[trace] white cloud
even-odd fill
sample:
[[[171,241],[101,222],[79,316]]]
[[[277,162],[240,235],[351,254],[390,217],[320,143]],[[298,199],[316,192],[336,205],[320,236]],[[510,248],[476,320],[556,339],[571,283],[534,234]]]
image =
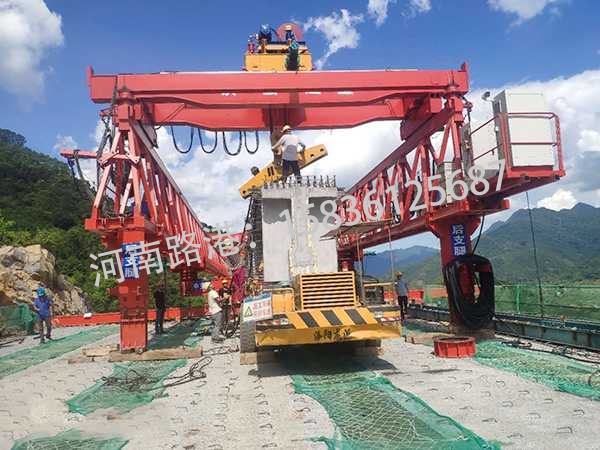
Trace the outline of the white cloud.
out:
[[[492,89],[483,89],[474,91],[467,96],[474,104],[473,118],[476,123],[485,120],[491,115],[489,103],[484,102],[479,98],[482,92],[490,90],[493,96],[503,89],[512,89],[521,91],[540,92],[544,94],[549,104],[549,110],[555,112],[560,120],[563,154],[567,175],[559,182],[560,186],[571,191],[577,200],[594,204],[598,203],[592,191],[600,188],[600,177],[596,176],[600,169],[600,156],[597,145],[598,131],[600,127],[600,69],[585,71],[567,78],[560,77],[545,81],[532,81],[519,84],[507,85]],[[556,188],[556,184],[534,191],[549,196]]]
[[[396,0],[369,0],[367,10],[369,15],[375,22],[376,26],[380,26],[387,20],[388,14],[388,10],[391,4],[396,3]],[[431,9],[431,0],[409,0],[403,13],[404,16],[412,18],[419,14],[428,13]]]
[[[600,151],[600,134],[597,130],[584,129],[579,132],[579,138],[577,142],[577,146],[580,150],[585,151]]]
[[[326,146],[329,155],[308,168],[303,172],[309,175],[335,175],[338,186],[349,188],[363,176],[375,165],[395,149],[400,143],[398,121],[383,121],[369,123],[350,129],[327,130],[298,132],[307,146],[321,144]]]
[[[83,176],[83,178],[94,187],[95,187],[97,181],[96,178],[96,160],[90,159],[82,159],[84,158],[78,160]],[[57,134],[56,141],[52,148],[57,154],[62,149],[78,149],[79,146],[76,140],[72,136]],[[78,177],[78,175],[76,168],[75,172]]]
[[[513,14],[517,16],[516,24],[519,24],[525,21],[529,20],[542,13],[546,7],[554,3],[558,3],[559,0],[488,0],[488,5],[494,10],[503,12],[509,14]],[[558,9],[554,8],[554,14],[557,14]]]
[[[327,49],[324,55],[319,58],[315,63],[316,68],[320,70],[323,68],[329,57],[330,57],[341,49],[348,48],[352,49],[358,46],[360,35],[355,26],[363,21],[363,14],[353,15],[346,9],[341,9],[339,13],[335,11],[328,16],[310,17],[304,25],[304,30],[309,30],[313,29],[323,34],[327,42]]]
[[[69,135],[65,135],[57,134],[56,141],[52,148],[58,152],[62,149],[74,149],[78,148],[78,144],[73,137]]]
[[[571,207],[578,201],[600,205],[600,177],[596,176],[600,168],[600,152],[588,151],[594,147],[578,145],[583,136],[587,139],[594,135],[590,131],[600,130],[600,70],[590,70],[569,77],[487,88],[494,95],[506,88],[545,93],[551,110],[560,116],[564,155],[567,167],[567,176],[559,182],[534,190],[530,193],[532,204],[548,207]],[[250,178],[250,167],[255,166],[262,167],[272,159],[267,133],[260,132],[261,147],[257,154],[249,155],[244,148],[238,157],[226,156],[220,143],[214,154],[204,154],[195,142],[191,152],[184,156],[174,149],[169,130],[163,127],[158,130],[159,154],[201,220],[214,224],[226,221],[234,224],[233,230],[240,230],[249,203],[238,195],[238,187]],[[302,172],[306,175],[336,175],[338,186],[349,188],[400,144],[398,121],[374,122],[350,129],[302,131],[297,133],[307,145],[326,144],[329,155]],[[474,103],[473,120],[478,123],[491,117],[491,105],[481,100],[482,89],[471,92],[467,97]],[[513,197],[511,211],[492,215],[485,220],[488,225],[499,219],[506,219],[510,213],[525,206],[523,195]],[[178,146],[187,148],[189,136],[187,128],[176,129]],[[236,148],[237,133],[228,137]],[[213,143],[210,131],[205,140],[205,145]],[[249,135],[249,146],[253,145],[253,136]],[[95,180],[95,175],[87,176],[88,180]],[[395,245],[405,246],[404,242]],[[581,172],[585,168],[590,172]]]
[[[50,11],[43,0],[0,0],[0,87],[9,92],[23,98],[36,100],[41,96],[44,86],[45,74],[49,69],[42,67],[42,62],[48,50],[63,45],[64,37],[61,30],[61,16]]]
[[[367,8],[369,16],[375,20],[376,26],[380,26],[387,20],[388,10],[389,4],[394,2],[394,0],[369,0]]]
[[[569,209],[576,205],[577,201],[575,197],[571,191],[560,188],[551,196],[546,197],[541,200],[537,202],[537,206],[558,211],[564,209]]]
[[[590,136],[585,131],[600,130],[600,74],[600,70],[591,70],[569,77],[488,88],[494,95],[506,88],[545,93],[550,109],[560,116],[564,152],[567,168],[567,176],[561,181],[532,191],[530,195],[533,204],[546,197],[551,197],[559,189],[570,193],[573,199],[599,205],[600,198],[597,194],[600,185],[582,185],[581,180],[600,181],[600,177],[589,178],[600,170],[600,158],[581,160],[584,153],[577,144],[581,136]],[[240,198],[237,188],[250,177],[249,168],[255,165],[261,167],[271,160],[272,155],[268,147],[266,133],[261,133],[261,148],[256,155],[248,155],[244,149],[238,157],[230,157],[224,154],[221,143],[213,155],[206,155],[195,145],[190,155],[181,155],[174,149],[168,131],[161,127],[158,133],[160,146],[159,153],[167,164],[177,182],[201,219],[211,223],[221,223],[225,220],[237,224],[234,228],[241,229],[243,218],[249,202]],[[297,133],[307,145],[325,144],[329,155],[302,172],[307,175],[336,175],[339,187],[350,187],[386,156],[394,150],[400,142],[397,122],[374,122],[350,129],[302,131]],[[473,122],[482,122],[491,116],[490,104],[479,99],[483,90],[475,90],[467,96],[474,104]],[[181,129],[176,131],[179,147],[187,147],[189,133]],[[524,207],[523,195],[511,198],[512,206],[511,211]],[[506,219],[511,212],[492,215],[485,220],[487,225],[499,219]],[[581,174],[582,167],[589,168],[591,174]],[[206,141],[212,142],[212,132]],[[599,152],[586,152],[599,156]],[[573,201],[563,194],[563,199]]]
[[[205,154],[197,144],[197,137],[191,152],[186,155],[181,154],[174,148],[169,131],[161,127],[158,131],[159,154],[200,219],[210,224],[223,224],[226,220],[233,225],[234,232],[241,231],[249,201],[240,198],[238,187],[251,177],[250,168],[254,166],[263,167],[272,157],[267,133],[260,133],[261,149],[254,155],[248,154],[244,147],[238,156],[229,156],[225,154],[219,132],[219,145],[213,154]],[[186,129],[175,129],[179,148],[187,148],[189,135]],[[227,133],[230,150],[237,150],[238,133]],[[209,132],[203,141],[208,149],[212,146],[213,133]],[[253,137],[249,132],[248,137],[249,141],[248,146],[253,149]]]
[[[412,16],[413,15],[420,14],[429,12],[431,9],[431,4],[430,0],[410,0],[409,5],[409,10]]]

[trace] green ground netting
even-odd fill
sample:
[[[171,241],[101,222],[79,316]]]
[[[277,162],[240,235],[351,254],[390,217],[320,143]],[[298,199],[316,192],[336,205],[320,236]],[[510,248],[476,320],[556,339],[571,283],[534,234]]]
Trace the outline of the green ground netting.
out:
[[[173,372],[187,363],[185,359],[178,360],[134,362],[114,365],[113,372],[107,379],[100,380],[95,384],[70,399],[66,402],[70,411],[86,415],[100,409],[113,408],[120,414],[126,413],[136,408],[149,403],[164,394],[163,382]],[[148,349],[154,349],[169,348],[181,346],[194,346],[201,338],[197,330],[205,324],[201,320],[188,323],[181,323],[171,328],[164,334],[158,336],[148,344]]]
[[[86,415],[100,409],[113,408],[120,414],[126,413],[140,406],[150,403],[156,398],[162,396],[164,391],[162,387],[163,382],[172,372],[186,364],[186,360],[172,360],[166,361],[133,362],[125,364],[115,364],[111,376],[122,380],[139,376],[145,380],[132,389],[127,384],[121,383],[110,384],[102,380],[66,401],[70,411]]]
[[[0,357],[0,378],[20,371],[75,350],[81,347],[95,342],[117,332],[117,327],[113,326],[102,326],[84,330],[78,333],[61,338],[48,341],[45,344],[22,350]]]
[[[118,438],[110,438],[88,437],[83,435],[77,430],[69,430],[50,437],[40,437],[36,438],[28,437],[15,441],[11,450],[71,450],[118,450],[123,448],[129,441]]]
[[[330,438],[320,437],[315,440],[323,442],[331,449],[354,450],[374,450],[383,449],[406,450],[450,450],[499,449],[497,445],[486,441],[450,418],[438,414],[419,398],[394,386],[385,378],[370,371],[361,370],[356,364],[347,362],[337,363],[330,358],[317,361],[312,357],[304,359],[316,364],[310,368],[295,367],[301,374],[292,375],[296,391],[310,396],[323,406],[336,427],[335,437]],[[290,362],[291,367],[298,365]]]
[[[474,359],[481,364],[512,372],[520,376],[546,385],[560,391],[600,401],[600,374],[597,367],[585,364],[559,355],[544,353],[508,346],[496,341],[484,341],[477,344],[477,352]]]
[[[600,368],[596,366],[579,362],[560,355],[519,348],[504,344],[500,341],[490,340],[477,342],[477,349],[474,360],[482,364],[498,369],[512,372],[521,377],[543,384],[560,391],[583,397],[600,400]],[[418,333],[428,331],[410,323],[410,333]],[[426,345],[434,345],[431,339]]]
[[[35,321],[35,317],[32,313],[27,305],[23,304],[16,305],[0,306],[0,334],[11,334],[17,332],[24,332],[28,334],[32,333]]]

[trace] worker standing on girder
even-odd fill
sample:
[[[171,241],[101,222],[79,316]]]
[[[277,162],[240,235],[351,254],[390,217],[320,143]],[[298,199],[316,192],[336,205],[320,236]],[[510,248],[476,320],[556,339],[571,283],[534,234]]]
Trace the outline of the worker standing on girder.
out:
[[[403,273],[399,271],[396,273],[395,290],[397,297],[398,304],[401,308],[401,317],[403,321],[406,315],[408,303],[408,286],[407,282],[403,278]]]
[[[221,307],[219,303],[219,295],[211,281],[207,297],[208,299],[209,313],[211,316],[213,322],[213,326],[211,334],[212,342],[215,343],[221,342],[225,339],[220,335],[220,333],[222,326],[222,311]]]
[[[279,147],[283,147],[282,160],[282,176],[284,180],[289,176],[291,171],[295,176],[299,183],[301,179],[300,169],[298,163],[298,146],[302,147],[303,151],[307,146],[301,141],[299,137],[293,134],[290,125],[284,125],[281,131],[283,133],[281,137],[272,147],[273,151]]]
[[[155,330],[155,334],[164,334],[163,325],[165,312],[166,308],[165,287],[161,281],[157,286],[153,294],[154,298],[156,311]]]
[[[51,340],[51,332],[52,328],[51,321],[51,308],[53,303],[46,293],[45,288],[41,287],[37,289],[37,295],[33,303],[33,307],[37,315],[37,319],[39,330],[40,344],[45,344],[45,338]],[[46,333],[44,333],[44,324],[46,327]]]

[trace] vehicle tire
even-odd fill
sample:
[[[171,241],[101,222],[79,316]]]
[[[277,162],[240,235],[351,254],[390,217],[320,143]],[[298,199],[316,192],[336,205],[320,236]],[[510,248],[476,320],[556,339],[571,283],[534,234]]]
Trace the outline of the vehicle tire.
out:
[[[240,353],[251,353],[256,352],[255,332],[256,330],[256,322],[253,321],[249,322],[240,322]]]

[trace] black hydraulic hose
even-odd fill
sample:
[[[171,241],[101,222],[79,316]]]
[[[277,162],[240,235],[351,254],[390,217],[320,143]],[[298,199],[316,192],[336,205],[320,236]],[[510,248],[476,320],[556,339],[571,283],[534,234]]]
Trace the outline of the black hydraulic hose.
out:
[[[259,137],[258,130],[254,130],[255,138],[255,143],[256,143],[255,148],[252,152],[248,147],[246,130],[245,132],[244,130],[244,145],[246,149],[246,151],[250,154],[254,154],[258,151],[260,143]]]
[[[495,312],[494,278],[490,260],[478,255],[466,255],[455,258],[444,267],[444,279],[448,292],[448,296],[461,320],[466,327],[474,330],[482,328],[489,324],[492,320]],[[476,273],[479,275],[479,295],[463,292],[461,285],[461,272],[467,270],[471,278],[477,279]]]
[[[172,141],[175,148],[178,152],[182,154],[186,154],[190,152],[193,144],[194,136],[194,128],[190,127],[190,141],[187,150],[181,150],[178,146],[175,139],[174,130],[173,126],[170,126]]]
[[[242,139],[243,139],[241,130],[240,132],[239,130],[239,139],[238,148],[236,152],[231,152],[228,147],[225,134],[225,131],[222,131],[223,146],[226,154],[230,156],[235,156],[239,155],[242,149]]]
[[[197,131],[200,143],[201,148],[205,154],[211,154],[216,150],[218,143],[218,132],[214,130],[214,142],[212,147],[211,150],[207,150],[204,145],[202,135],[202,129],[197,127]]]

